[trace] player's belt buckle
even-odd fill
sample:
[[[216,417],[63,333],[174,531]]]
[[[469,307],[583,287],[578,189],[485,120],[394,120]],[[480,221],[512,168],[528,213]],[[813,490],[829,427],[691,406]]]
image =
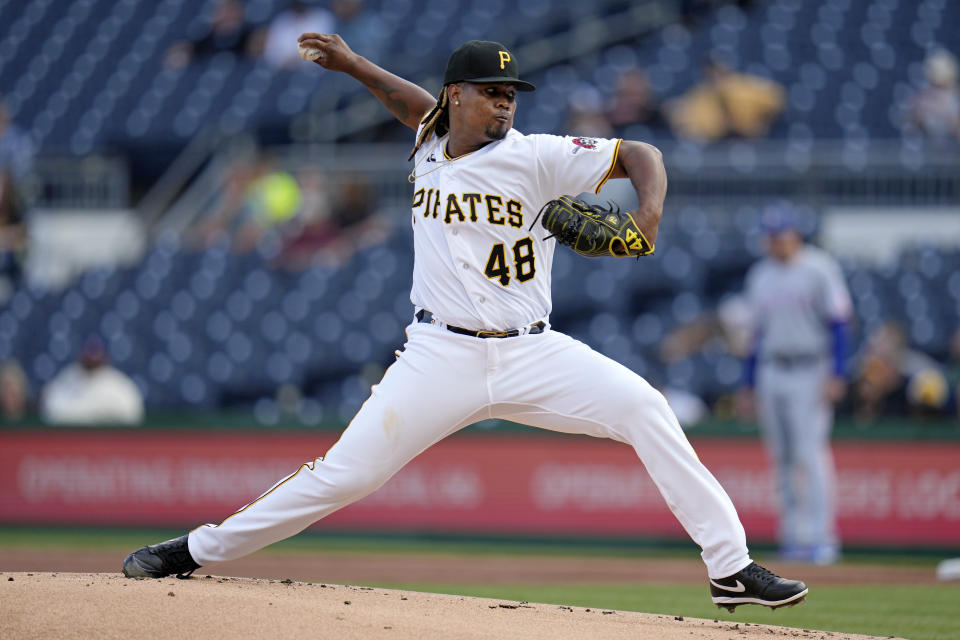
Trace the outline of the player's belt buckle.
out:
[[[543,321],[539,321],[522,329],[512,329],[504,331],[480,330],[476,330],[468,329],[451,325],[443,325],[447,330],[457,334],[466,335],[479,338],[504,338],[518,336],[522,334],[538,334],[543,332],[546,326]],[[432,324],[439,324],[431,312],[422,309],[415,314],[416,322],[428,322]]]
[[[476,336],[482,338],[502,338],[514,336],[518,335],[520,333],[516,330],[506,331],[490,331],[480,330],[476,332]]]

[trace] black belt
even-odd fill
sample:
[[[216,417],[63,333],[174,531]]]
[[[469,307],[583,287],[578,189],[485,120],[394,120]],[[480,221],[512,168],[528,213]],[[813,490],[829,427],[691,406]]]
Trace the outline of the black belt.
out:
[[[523,332],[530,334],[540,334],[545,330],[546,324],[541,320],[530,325],[524,329],[512,329],[505,331],[495,331],[481,330],[477,331],[450,325],[443,325],[448,330],[455,333],[480,338],[502,338],[519,336]],[[418,322],[425,323],[432,323],[434,320],[433,314],[425,310],[419,310],[415,316]]]
[[[822,354],[808,353],[803,353],[799,354],[775,354],[767,357],[765,360],[779,367],[788,368],[802,366],[811,366],[820,362],[823,358]]]

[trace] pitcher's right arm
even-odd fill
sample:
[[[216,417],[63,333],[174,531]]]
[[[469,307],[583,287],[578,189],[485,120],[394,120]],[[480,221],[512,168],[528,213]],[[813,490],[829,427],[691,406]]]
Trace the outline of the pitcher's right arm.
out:
[[[436,98],[419,86],[389,72],[354,52],[338,34],[322,34],[307,32],[298,37],[298,43],[305,47],[319,50],[322,55],[313,62],[327,69],[348,74],[363,84],[401,122],[416,131],[424,115],[436,105]]]

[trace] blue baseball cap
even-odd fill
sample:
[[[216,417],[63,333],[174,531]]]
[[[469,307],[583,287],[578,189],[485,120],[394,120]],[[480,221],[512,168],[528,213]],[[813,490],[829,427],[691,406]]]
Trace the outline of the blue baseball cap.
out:
[[[781,204],[767,206],[762,213],[760,223],[761,229],[768,235],[775,235],[789,230],[800,232],[800,223],[799,216],[789,206]]]

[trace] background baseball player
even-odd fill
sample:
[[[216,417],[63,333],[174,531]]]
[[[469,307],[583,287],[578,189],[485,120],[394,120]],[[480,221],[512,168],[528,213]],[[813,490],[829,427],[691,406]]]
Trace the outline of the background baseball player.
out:
[[[783,559],[826,564],[836,561],[838,549],[834,507],[834,469],[830,443],[834,404],[842,398],[846,385],[846,327],[852,311],[852,303],[838,263],[824,251],[805,244],[795,214],[785,204],[769,208],[761,218],[766,235],[768,257],[751,268],[745,285],[753,323],[754,347],[745,368],[747,411],[754,407],[774,466],[780,503],[779,537]]]
[[[500,43],[469,41],[451,54],[438,98],[355,54],[337,35],[307,33],[299,38],[304,55],[328,69],[347,73],[365,85],[401,121],[418,132],[410,177],[414,185],[411,219],[416,250],[411,297],[415,312],[403,350],[334,446],[326,454],[306,464],[220,524],[202,526],[179,538],[135,551],[123,562],[125,576],[161,577],[244,555],[297,533],[324,516],[371,493],[424,449],[476,421],[495,417],[556,431],[603,436],[632,445],[684,529],[702,548],[714,602],[731,609],[745,602],[777,607],[802,601],[808,590],[802,582],[785,580],[750,561],[742,526],[727,494],[697,457],[661,394],[635,373],[549,326],[552,257],[558,240],[587,255],[642,255],[653,250],[666,190],[666,176],[659,151],[640,142],[521,134],[512,128],[518,92],[535,88],[519,78],[516,57]],[[591,208],[561,194],[598,191],[607,179],[628,177],[637,193],[639,208],[630,214]],[[549,231],[534,226],[543,207],[541,219]]]

